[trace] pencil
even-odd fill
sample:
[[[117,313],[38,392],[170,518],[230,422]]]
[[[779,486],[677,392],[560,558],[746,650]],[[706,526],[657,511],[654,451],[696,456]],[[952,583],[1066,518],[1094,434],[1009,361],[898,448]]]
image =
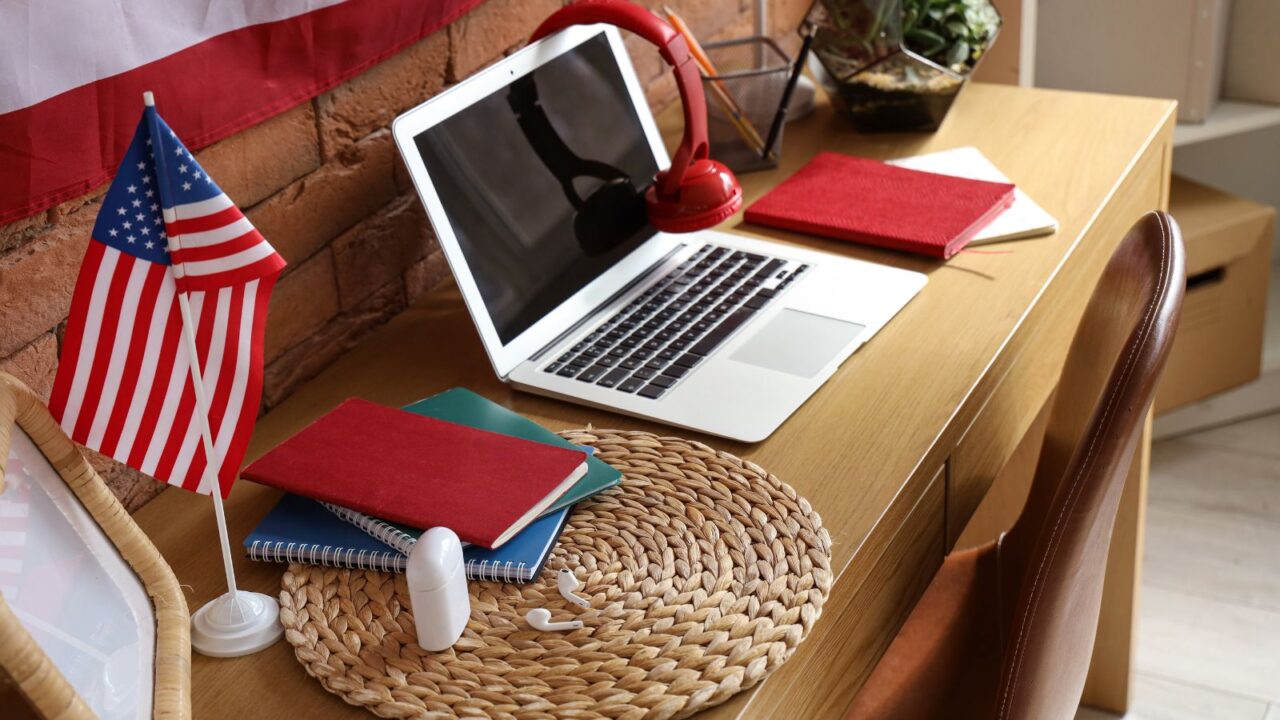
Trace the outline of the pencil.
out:
[[[749,146],[759,152],[764,152],[764,141],[733,98],[722,81],[715,79],[718,73],[703,49],[681,17],[668,7],[664,7],[668,22],[683,36],[695,61],[701,69],[711,80],[710,85],[717,100],[735,128]]]

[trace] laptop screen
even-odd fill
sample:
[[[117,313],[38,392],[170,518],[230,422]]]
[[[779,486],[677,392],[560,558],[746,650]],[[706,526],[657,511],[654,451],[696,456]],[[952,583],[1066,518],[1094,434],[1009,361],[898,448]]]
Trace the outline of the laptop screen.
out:
[[[659,168],[607,39],[602,32],[416,136],[415,141],[499,337],[505,345],[656,233],[645,218],[643,193]]]

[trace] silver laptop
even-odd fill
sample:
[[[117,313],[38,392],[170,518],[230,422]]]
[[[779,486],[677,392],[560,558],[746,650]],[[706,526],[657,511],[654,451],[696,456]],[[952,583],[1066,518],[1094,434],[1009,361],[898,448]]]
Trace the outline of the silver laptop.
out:
[[[724,232],[660,233],[645,222],[643,190],[669,159],[620,35],[612,26],[574,27],[529,46],[395,119],[393,133],[497,375],[521,389],[751,443],[766,438],[925,285],[920,274]]]

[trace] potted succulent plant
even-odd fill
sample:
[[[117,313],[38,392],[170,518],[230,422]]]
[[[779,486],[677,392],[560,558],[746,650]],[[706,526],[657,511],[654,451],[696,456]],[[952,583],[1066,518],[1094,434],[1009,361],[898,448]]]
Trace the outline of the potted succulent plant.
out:
[[[838,105],[846,110],[858,130],[869,131],[934,130],[940,125],[960,89],[997,36],[1002,18],[989,0],[815,0],[806,19],[806,31],[814,32],[813,50],[826,72],[822,80]]]

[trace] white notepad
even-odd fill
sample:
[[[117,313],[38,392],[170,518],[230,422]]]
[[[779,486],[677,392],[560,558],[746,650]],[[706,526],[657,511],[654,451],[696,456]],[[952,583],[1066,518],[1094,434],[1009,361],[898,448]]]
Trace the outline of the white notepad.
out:
[[[1014,200],[1009,208],[999,215],[986,227],[981,230],[968,244],[974,245],[1041,236],[1054,233],[1059,228],[1056,219],[1045,211],[1020,189],[1016,187]],[[892,165],[917,170],[958,177],[995,182],[1010,183],[1009,179],[976,148],[971,146],[887,161]]]

